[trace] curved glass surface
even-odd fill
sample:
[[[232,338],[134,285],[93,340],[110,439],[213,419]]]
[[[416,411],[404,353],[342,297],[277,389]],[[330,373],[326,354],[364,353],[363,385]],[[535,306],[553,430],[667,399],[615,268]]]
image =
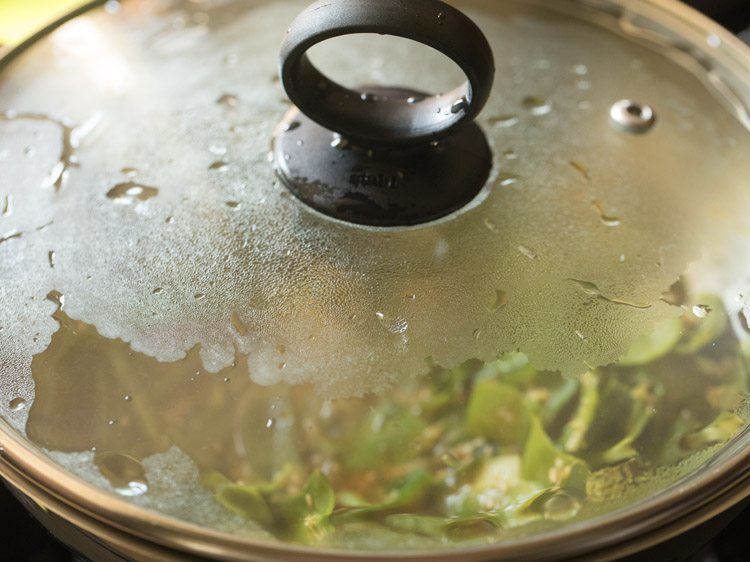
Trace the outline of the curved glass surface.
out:
[[[63,25],[5,65],[0,82],[0,415],[64,469],[130,503],[212,530],[266,542],[358,551],[457,549],[509,541],[576,524],[645,499],[692,473],[747,426],[750,302],[749,159],[747,55],[719,36],[665,15],[648,2],[455,2],[482,27],[495,52],[498,71],[493,95],[479,121],[495,153],[492,180],[469,207],[436,223],[408,229],[370,229],[333,221],[304,207],[281,186],[268,159],[275,128],[290,107],[276,76],[277,50],[285,29],[306,1],[128,1],[92,11]],[[350,84],[390,83],[428,89],[448,88],[461,78],[442,68],[440,56],[402,41],[355,36],[320,45],[313,56],[327,71]],[[653,108],[657,123],[641,135],[613,123],[611,108],[622,99]]]

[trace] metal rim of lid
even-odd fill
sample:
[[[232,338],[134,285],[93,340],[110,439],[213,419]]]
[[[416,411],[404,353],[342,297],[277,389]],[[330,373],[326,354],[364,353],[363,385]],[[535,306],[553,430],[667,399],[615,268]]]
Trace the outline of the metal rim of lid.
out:
[[[0,419],[0,475],[9,479],[13,470],[63,503],[115,528],[128,531],[132,536],[190,553],[207,556],[230,556],[252,560],[271,555],[289,560],[353,560],[383,561],[406,558],[439,561],[474,561],[507,556],[534,559],[552,556],[585,556],[589,559],[612,558],[613,551],[602,555],[601,550],[623,545],[622,555],[640,550],[627,545],[658,529],[651,542],[655,544],[675,536],[750,497],[750,428],[723,447],[712,461],[704,465],[695,473],[657,494],[630,506],[556,531],[534,535],[526,539],[466,549],[421,552],[371,553],[308,549],[285,544],[251,540],[209,530],[144,509],[111,495],[65,470],[18,433],[4,420]],[[708,33],[719,36],[724,59],[750,83],[750,48],[739,39],[692,8],[677,3],[665,5],[659,0],[634,0],[628,4],[634,10],[642,9],[660,18],[671,18],[672,24],[705,37]],[[36,33],[10,51],[0,54],[0,70],[30,46],[66,22],[104,4],[106,0],[95,0],[75,10]],[[581,0],[591,6],[592,0]]]
[[[143,541],[193,556],[220,557],[257,561],[270,559],[322,562],[334,560],[353,560],[372,562],[386,562],[396,559],[429,560],[433,562],[464,562],[510,557],[532,560],[561,559],[609,560],[621,556],[635,553],[673,538],[724,512],[750,497],[750,427],[694,474],[671,486],[654,497],[618,511],[554,531],[484,547],[458,548],[441,551],[418,551],[371,553],[309,548],[293,545],[244,539],[203,528],[140,508],[90,485],[78,477],[60,470],[50,458],[31,448],[19,436],[10,434],[0,461],[0,475],[22,492],[74,523],[78,522],[95,535],[97,530],[107,535],[117,537],[120,544]],[[0,436],[13,431],[5,422],[0,420]],[[50,472],[56,473],[54,478],[49,477]]]

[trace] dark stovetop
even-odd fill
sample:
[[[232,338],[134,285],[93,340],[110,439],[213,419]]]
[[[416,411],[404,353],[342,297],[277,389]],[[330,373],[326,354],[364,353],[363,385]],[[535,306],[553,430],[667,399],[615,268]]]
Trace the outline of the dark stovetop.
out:
[[[7,560],[13,562],[81,562],[81,559],[72,554],[40,526],[10,494],[4,486],[0,485],[0,538],[2,542],[0,549],[0,560]],[[687,562],[744,562],[750,559],[750,507],[710,544],[695,553]],[[733,31],[738,33],[746,30],[743,36],[750,40],[750,0],[684,0],[689,4],[695,6]]]

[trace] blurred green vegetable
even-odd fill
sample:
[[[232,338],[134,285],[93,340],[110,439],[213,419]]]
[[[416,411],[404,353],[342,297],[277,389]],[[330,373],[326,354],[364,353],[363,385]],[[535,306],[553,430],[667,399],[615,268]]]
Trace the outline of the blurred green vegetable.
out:
[[[315,438],[269,482],[258,479],[250,485],[235,484],[219,473],[208,471],[203,480],[223,505],[286,540],[308,544],[359,544],[364,540],[457,542],[478,540],[529,524],[558,523],[575,519],[587,502],[619,496],[653,467],[670,466],[696,451],[730,440],[746,423],[732,411],[748,387],[746,362],[719,300],[704,297],[698,313],[657,325],[652,333],[638,340],[617,364],[589,371],[578,380],[565,379],[554,373],[536,371],[523,353],[510,353],[487,365],[474,360],[454,369],[435,368],[428,378],[408,382],[387,396],[370,399],[367,408],[353,411],[344,400],[315,431]],[[326,464],[336,489],[316,467]],[[294,428],[285,428],[284,443],[294,440]],[[304,410],[303,404],[291,402],[289,408]],[[290,419],[309,419],[292,412]]]
[[[636,341],[628,352],[618,362],[619,366],[626,367],[640,366],[657,360],[665,356],[674,348],[681,338],[683,326],[683,322],[679,318],[675,318],[666,322],[656,325],[651,334],[641,337]]]

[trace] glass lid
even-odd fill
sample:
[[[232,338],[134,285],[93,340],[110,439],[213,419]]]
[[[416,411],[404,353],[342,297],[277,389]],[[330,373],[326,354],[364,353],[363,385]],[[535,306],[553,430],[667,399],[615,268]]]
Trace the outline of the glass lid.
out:
[[[750,56],[736,41],[690,11],[647,0],[394,2],[431,15],[410,39],[359,33],[302,46],[316,67],[336,83],[310,82],[309,60],[285,65],[279,79],[279,54],[311,20],[307,0],[131,0],[95,7],[1,61],[0,96],[0,414],[9,427],[62,469],[131,505],[257,544],[290,544],[346,551],[417,551],[501,544],[596,519],[653,497],[696,471],[746,428],[750,342],[750,158]],[[394,3],[341,0],[316,6],[341,13],[378,20]],[[494,56],[494,85],[487,84],[492,59],[451,62],[463,48],[482,53],[482,34]],[[388,225],[405,192],[423,213]],[[341,114],[322,103],[350,95],[352,87],[359,105],[341,102]],[[347,204],[327,200],[344,176]]]

